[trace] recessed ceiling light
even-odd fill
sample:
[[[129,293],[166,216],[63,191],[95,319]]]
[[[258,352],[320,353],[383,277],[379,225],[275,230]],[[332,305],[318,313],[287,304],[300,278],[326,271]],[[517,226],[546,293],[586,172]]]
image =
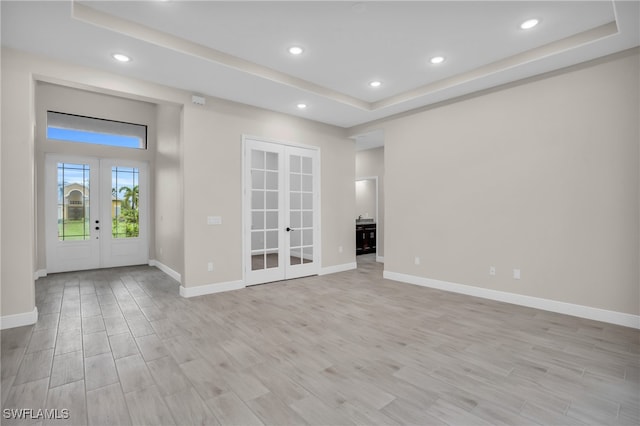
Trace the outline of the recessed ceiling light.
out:
[[[123,54],[117,53],[115,54],[113,54],[112,57],[116,60],[120,62],[128,62],[132,59],[128,56]]]
[[[303,53],[303,49],[301,47],[297,46],[293,46],[288,49],[288,50],[290,54],[295,55],[299,55]]]
[[[381,86],[382,83],[379,81],[376,80],[374,81],[369,82],[369,86],[376,88]]]
[[[538,19],[531,19],[524,21],[520,26],[521,29],[530,29],[538,25],[539,21]]]
[[[439,64],[443,62],[444,62],[444,57],[440,56],[435,56],[430,59],[430,63],[435,64]]]
[[[307,105],[303,103],[299,103],[298,105],[297,103],[297,108],[300,109],[306,109],[307,107]]]

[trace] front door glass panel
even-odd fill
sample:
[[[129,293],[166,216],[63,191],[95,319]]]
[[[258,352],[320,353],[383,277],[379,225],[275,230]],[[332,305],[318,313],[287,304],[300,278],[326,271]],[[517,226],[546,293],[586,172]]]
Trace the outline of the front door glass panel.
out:
[[[111,206],[112,238],[135,238],[139,237],[139,202],[140,198],[139,187],[139,169],[134,167],[112,167],[111,178],[112,187],[111,190]]]
[[[91,238],[90,233],[90,166],[86,164],[62,163],[57,163],[57,209],[58,241],[88,240]]]

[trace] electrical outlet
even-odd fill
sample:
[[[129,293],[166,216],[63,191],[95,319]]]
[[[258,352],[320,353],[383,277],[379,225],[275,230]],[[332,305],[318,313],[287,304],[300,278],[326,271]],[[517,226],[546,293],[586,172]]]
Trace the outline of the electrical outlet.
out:
[[[213,262],[208,262],[207,266],[207,270],[210,272],[212,272],[214,270],[214,266]]]
[[[521,277],[521,273],[520,269],[513,269],[513,278],[519,280]]]
[[[420,259],[417,255],[414,259],[414,264],[416,265],[420,265]]]
[[[494,266],[490,266],[489,271],[489,275],[491,276],[495,276],[496,274],[496,268]]]

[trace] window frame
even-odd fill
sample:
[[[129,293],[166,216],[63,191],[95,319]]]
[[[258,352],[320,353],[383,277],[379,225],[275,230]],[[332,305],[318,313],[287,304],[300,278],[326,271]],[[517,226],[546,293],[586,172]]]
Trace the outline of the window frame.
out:
[[[136,123],[96,117],[62,112],[51,110],[46,110],[45,140],[51,141],[99,146],[106,146],[114,148],[119,148],[129,150],[137,150],[148,151],[148,125]],[[119,126],[134,126],[141,129],[141,135],[133,133],[129,135],[122,133],[113,133],[102,130],[91,130],[91,126],[85,126],[88,128],[75,128],[69,127],[68,130],[76,130],[82,132],[96,133],[97,134],[140,138],[140,146],[136,147],[96,142],[81,141],[75,140],[55,138],[49,138],[49,128],[64,129],[66,128],[49,124],[52,120],[49,114],[72,117],[75,119],[97,121],[107,123],[114,123],[114,127]]]

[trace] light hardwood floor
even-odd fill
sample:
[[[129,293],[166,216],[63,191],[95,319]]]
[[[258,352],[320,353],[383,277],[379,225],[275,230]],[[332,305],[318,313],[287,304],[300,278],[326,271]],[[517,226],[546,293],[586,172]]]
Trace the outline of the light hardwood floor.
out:
[[[1,331],[2,408],[67,408],[71,418],[53,423],[114,425],[118,424],[329,425],[426,424],[481,425],[509,424],[513,425],[640,424],[640,334],[637,330],[384,280],[381,265],[372,261],[372,256],[359,257],[359,270],[257,286],[237,291],[186,299],[179,297],[177,283],[155,268],[145,266],[51,275],[36,282],[36,300],[40,316],[37,325]],[[3,420],[2,424],[52,423]]]

